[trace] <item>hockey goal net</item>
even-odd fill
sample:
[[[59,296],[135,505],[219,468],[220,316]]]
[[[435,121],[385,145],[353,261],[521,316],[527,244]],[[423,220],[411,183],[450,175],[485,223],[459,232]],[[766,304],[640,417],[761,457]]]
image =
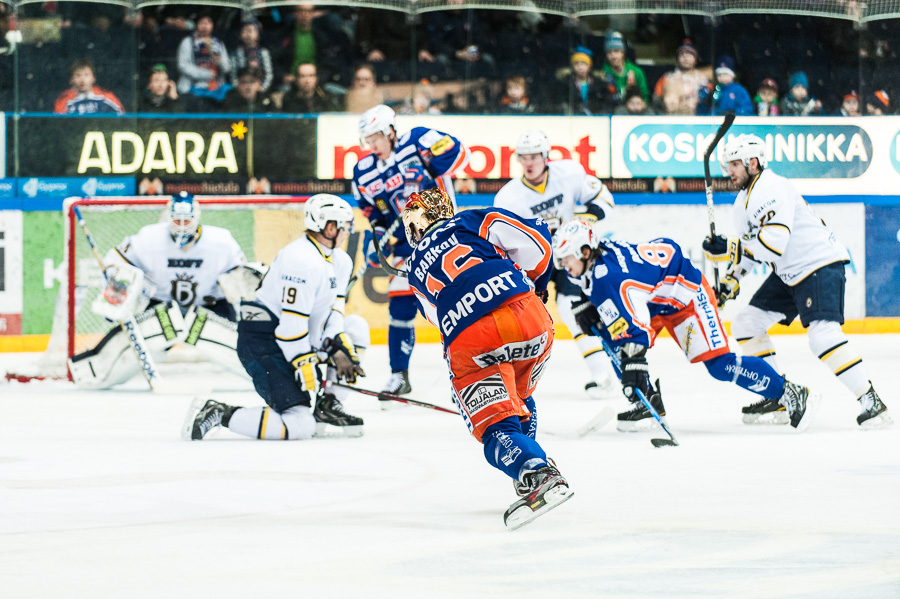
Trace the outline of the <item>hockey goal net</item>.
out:
[[[65,275],[56,300],[52,330],[47,350],[35,363],[23,366],[6,374],[7,379],[25,382],[32,380],[69,378],[66,362],[68,358],[94,347],[110,329],[110,323],[90,310],[90,305],[105,286],[101,269],[72,208],[77,206],[96,244],[101,257],[143,226],[164,220],[164,208],[170,196],[71,198],[64,202]],[[230,231],[243,250],[248,261],[270,264],[280,249],[305,232],[303,205],[308,196],[195,196],[201,204],[201,225],[222,227]]]

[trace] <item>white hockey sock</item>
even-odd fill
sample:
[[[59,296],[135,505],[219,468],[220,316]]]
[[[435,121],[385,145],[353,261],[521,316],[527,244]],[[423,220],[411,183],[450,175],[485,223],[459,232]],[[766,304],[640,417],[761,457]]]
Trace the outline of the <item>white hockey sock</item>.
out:
[[[848,339],[837,322],[826,321],[815,321],[809,325],[809,347],[817,356],[835,375],[841,383],[849,389],[856,399],[868,391],[870,384],[866,369],[861,357],[849,343]]]
[[[228,427],[233,432],[253,438],[269,440],[298,440],[309,439],[315,431],[315,421],[309,408],[305,406],[294,406],[280,414],[270,407],[240,408],[232,414]]]
[[[737,339],[740,348],[743,355],[763,358],[777,372],[781,372],[777,364],[775,347],[767,333],[765,333],[751,338]]]

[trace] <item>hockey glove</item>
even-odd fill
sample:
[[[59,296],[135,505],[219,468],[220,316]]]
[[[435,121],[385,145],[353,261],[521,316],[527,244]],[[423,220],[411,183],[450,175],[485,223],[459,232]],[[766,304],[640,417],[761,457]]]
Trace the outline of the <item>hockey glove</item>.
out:
[[[728,272],[720,280],[718,289],[716,291],[716,295],[719,308],[723,307],[726,302],[734,298],[738,295],[740,288],[739,280],[730,272]]]
[[[598,335],[601,320],[598,312],[596,308],[583,293],[580,299],[572,301],[571,307],[577,324],[583,334],[594,336]]]
[[[540,290],[542,291],[535,290],[535,294],[541,299],[542,303],[546,304],[549,298],[549,293],[547,289]]]
[[[318,381],[317,365],[319,360],[314,351],[300,355],[291,362],[295,369],[295,379],[301,390],[310,393],[310,395],[315,395]]]
[[[622,369],[621,381],[624,395],[631,401],[637,401],[638,399],[634,391],[635,388],[640,389],[646,397],[650,397],[652,391],[648,369],[648,364],[645,356],[643,352],[637,355],[629,356],[623,351],[621,355],[621,371]]]
[[[338,377],[344,379],[350,384],[354,384],[358,377],[362,377],[366,376],[364,371],[360,365],[360,358],[354,346],[346,333],[340,333],[332,339],[326,339],[323,345],[323,350],[328,354],[334,365],[337,371]]]
[[[373,231],[367,230],[364,233],[364,244],[366,255],[366,262],[369,267],[376,268],[380,266],[380,262],[378,258],[374,243],[377,240],[385,256],[389,256],[393,250],[392,246],[383,242],[386,230],[382,227],[375,227],[373,236]]]

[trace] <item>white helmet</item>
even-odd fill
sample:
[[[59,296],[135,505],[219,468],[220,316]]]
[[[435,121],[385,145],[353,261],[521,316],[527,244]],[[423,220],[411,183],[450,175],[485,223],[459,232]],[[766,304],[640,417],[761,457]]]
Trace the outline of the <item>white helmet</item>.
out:
[[[200,207],[199,202],[195,200],[192,194],[183,191],[169,199],[167,203],[165,215],[169,228],[174,240],[182,248],[186,247],[189,243],[195,239],[200,223]]]
[[[539,130],[530,130],[523,133],[517,142],[515,149],[518,156],[533,154],[541,154],[546,161],[548,159],[550,150],[550,143],[545,133]]]
[[[586,246],[593,250],[598,248],[600,240],[589,222],[580,218],[573,218],[562,225],[553,236],[553,260],[557,269],[564,270],[561,263],[562,259],[568,256],[573,256],[582,259],[582,248]]]
[[[767,165],[767,160],[766,155],[767,151],[765,143],[760,137],[752,134],[742,134],[733,138],[726,142],[722,156],[721,165],[723,174],[728,175],[728,163],[735,160],[741,160],[744,165],[749,168],[751,158],[758,158],[760,169],[764,169]]]
[[[359,136],[362,144],[365,145],[365,139],[370,136],[377,133],[382,133],[387,137],[392,130],[396,130],[395,121],[395,114],[394,110],[383,104],[374,107],[368,110],[360,117],[359,126]]]
[[[309,198],[304,205],[305,211],[305,226],[308,231],[322,232],[329,221],[336,221],[339,229],[351,230],[354,216],[352,209],[348,202],[337,196],[329,194],[318,194]]]

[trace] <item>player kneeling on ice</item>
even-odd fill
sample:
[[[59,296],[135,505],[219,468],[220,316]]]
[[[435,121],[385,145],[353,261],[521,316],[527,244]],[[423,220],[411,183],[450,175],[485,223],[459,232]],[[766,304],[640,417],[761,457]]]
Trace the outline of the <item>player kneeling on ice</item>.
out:
[[[326,380],[352,383],[365,374],[360,365],[361,357],[369,343],[368,323],[358,315],[344,316],[345,293],[352,271],[352,259],[339,246],[352,228],[353,214],[348,202],[329,194],[317,194],[305,203],[305,223],[307,234],[283,248],[273,262],[254,299],[248,298],[241,302],[237,349],[240,360],[267,406],[253,408],[232,406],[213,400],[195,399],[185,421],[183,437],[199,441],[214,427],[223,426],[238,434],[260,439],[300,440],[327,433],[328,427],[336,427],[347,436],[362,436],[363,419],[345,413],[338,395],[349,394],[349,389],[334,387],[332,392],[319,387],[319,363],[327,364]]]
[[[735,297],[742,277],[760,263],[770,263],[773,271],[732,323],[732,332],[745,354],[763,357],[776,369],[775,349],[767,330],[775,323],[788,325],[799,316],[801,324],[808,329],[809,346],[860,403],[857,424],[866,429],[892,424],[887,409],[868,377],[864,363],[842,330],[845,284],[844,264],[849,261],[849,253],[789,181],[767,168],[766,145],[760,137],[744,134],[729,140],[723,151],[722,169],[741,190],[735,199],[734,214],[738,237],[727,239],[723,236],[707,237],[703,244],[707,257],[716,262],[729,262],[728,270],[717,291],[720,305]],[[743,408],[745,423],[769,422],[785,422],[778,405],[762,401]]]
[[[669,331],[691,363],[702,362],[715,379],[734,383],[767,399],[778,402],[787,412],[792,426],[801,430],[809,426],[816,407],[816,399],[807,388],[787,381],[761,358],[738,356],[730,351],[726,334],[719,317],[714,293],[702,273],[692,265],[674,241],[664,238],[636,244],[602,240],[589,223],[576,218],[562,226],[554,236],[554,261],[573,278],[579,279],[585,294],[591,303],[578,314],[578,323],[584,332],[594,331],[602,335],[612,349],[620,353],[623,393],[634,405],[633,409],[618,415],[618,430],[633,431],[654,423],[650,412],[639,399],[634,390],[639,388],[661,416],[665,414],[658,379],[655,387],[651,385],[646,354],[663,328]]]
[[[441,331],[445,358],[449,366],[454,398],[472,435],[484,445],[484,454],[488,462],[512,478],[520,499],[512,504],[503,517],[508,528],[515,529],[572,497],[568,484],[535,439],[537,425],[535,404],[532,395],[548,361],[554,335],[552,320],[543,304],[551,269],[550,229],[540,220],[523,219],[504,209],[473,209],[454,216],[453,203],[445,191],[435,188],[412,194],[401,216],[412,253],[406,262],[409,279],[424,316]]]
[[[200,204],[191,194],[183,192],[171,198],[165,208],[163,222],[147,225],[105,255],[107,286],[92,302],[91,310],[111,321],[122,321],[134,313],[137,330],[127,332],[120,326],[111,329],[92,350],[73,356],[68,362],[75,384],[85,388],[103,389],[125,382],[142,370],[127,336],[143,336],[152,361],[178,342],[193,346],[206,358],[219,363],[229,370],[241,369],[235,354],[237,335],[234,310],[226,298],[220,279],[245,268],[245,258],[242,249],[227,229],[213,226],[200,226]]]

